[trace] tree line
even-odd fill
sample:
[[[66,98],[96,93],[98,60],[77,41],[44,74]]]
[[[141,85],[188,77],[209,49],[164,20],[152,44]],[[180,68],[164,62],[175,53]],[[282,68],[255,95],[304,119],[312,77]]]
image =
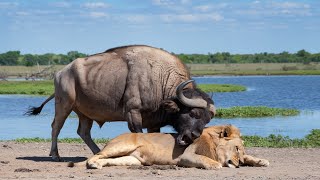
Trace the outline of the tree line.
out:
[[[320,53],[316,53],[312,54],[304,50],[300,50],[295,53],[290,53],[285,51],[280,53],[271,53],[263,52],[265,53],[247,54],[231,54],[228,52],[222,52],[203,54],[175,54],[185,63],[191,64],[195,64],[234,63],[302,63],[307,64],[311,62],[320,62]],[[81,57],[85,57],[89,55],[82,53],[76,51],[71,51],[66,54],[60,54],[48,53],[40,55],[34,54],[21,54],[20,51],[8,51],[8,52],[0,54],[0,65],[7,65],[11,66],[20,65],[26,66],[43,65],[65,65],[71,62],[75,59]]]
[[[6,65],[10,66],[21,65],[25,66],[44,65],[53,65],[55,64],[60,65],[64,65],[68,64],[74,60],[75,59],[81,57],[86,57],[87,55],[88,54],[80,53],[77,51],[71,51],[66,54],[60,54],[48,53],[40,55],[34,54],[21,54],[20,51],[8,51],[8,52],[0,54],[0,65]]]

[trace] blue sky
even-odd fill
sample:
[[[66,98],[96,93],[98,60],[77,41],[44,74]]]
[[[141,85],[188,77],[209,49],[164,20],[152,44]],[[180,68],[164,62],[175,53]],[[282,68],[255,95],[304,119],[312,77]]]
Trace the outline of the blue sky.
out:
[[[219,0],[128,0],[88,1],[67,1],[23,0],[19,1],[9,0],[0,0],[0,53],[6,52],[10,50],[18,50],[22,53],[42,54],[50,52],[57,53],[66,53],[71,50],[75,50],[89,54],[100,52],[112,47],[131,44],[144,44],[162,48],[175,53],[206,53],[227,52],[244,54],[249,53],[271,52],[276,53],[284,51],[294,52],[303,49],[313,53],[320,52],[320,1],[302,0],[297,1],[291,0],[284,1],[268,0]]]

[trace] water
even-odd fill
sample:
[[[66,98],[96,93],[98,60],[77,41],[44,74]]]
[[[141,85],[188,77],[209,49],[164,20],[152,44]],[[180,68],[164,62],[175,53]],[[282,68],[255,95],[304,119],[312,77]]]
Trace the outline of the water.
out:
[[[293,138],[301,138],[310,132],[311,129],[320,129],[320,76],[223,76],[221,77],[194,77],[197,83],[237,84],[246,86],[248,90],[244,92],[220,93],[213,93],[214,100],[217,107],[248,106],[266,106],[271,107],[294,108],[298,109],[302,111],[301,115],[290,117],[247,118],[221,119],[213,119],[208,125],[223,124],[233,124],[239,127],[243,135],[254,135],[267,136],[270,134],[279,134]],[[49,102],[44,108],[41,115],[29,117],[22,115],[29,106],[38,106],[48,97],[43,97],[19,95],[0,95],[0,140],[7,140],[25,137],[33,137],[50,138],[51,134],[51,124],[54,114],[54,101]],[[101,130],[96,123],[92,129],[92,136],[95,138],[112,138],[125,132],[129,132],[126,122],[113,122],[111,123],[105,123]],[[70,137],[79,137],[76,132],[78,125],[78,120],[74,118],[69,118],[62,129],[59,138]],[[172,132],[172,127],[163,127],[161,132]]]

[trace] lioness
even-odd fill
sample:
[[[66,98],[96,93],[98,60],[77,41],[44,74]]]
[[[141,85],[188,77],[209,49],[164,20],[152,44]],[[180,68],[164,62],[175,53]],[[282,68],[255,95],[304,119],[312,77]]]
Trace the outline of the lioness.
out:
[[[100,169],[104,166],[135,165],[150,165],[154,164],[161,165],[176,165],[186,167],[194,167],[208,169],[218,169],[223,167],[239,167],[240,165],[259,166],[268,166],[269,164],[268,160],[256,158],[245,154],[244,149],[243,142],[240,138],[240,133],[239,129],[231,125],[224,126],[212,126],[204,129],[203,133],[190,146],[181,146],[176,143],[177,134],[147,133],[129,133],[121,135],[113,139],[97,154],[85,161],[88,168],[96,168]],[[69,163],[69,166],[79,165],[84,163]]]

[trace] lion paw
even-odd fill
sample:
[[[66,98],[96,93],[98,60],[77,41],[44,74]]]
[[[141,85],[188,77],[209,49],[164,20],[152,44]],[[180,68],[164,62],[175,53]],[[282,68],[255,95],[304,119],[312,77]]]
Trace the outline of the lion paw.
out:
[[[258,166],[262,166],[265,167],[269,166],[269,161],[265,159],[260,159],[257,164]]]
[[[220,164],[210,164],[210,165],[205,167],[205,169],[209,170],[213,170],[220,169],[222,168],[222,164],[218,163]]]
[[[102,169],[102,165],[97,162],[93,162],[95,163],[88,163],[87,166],[88,169]]]

